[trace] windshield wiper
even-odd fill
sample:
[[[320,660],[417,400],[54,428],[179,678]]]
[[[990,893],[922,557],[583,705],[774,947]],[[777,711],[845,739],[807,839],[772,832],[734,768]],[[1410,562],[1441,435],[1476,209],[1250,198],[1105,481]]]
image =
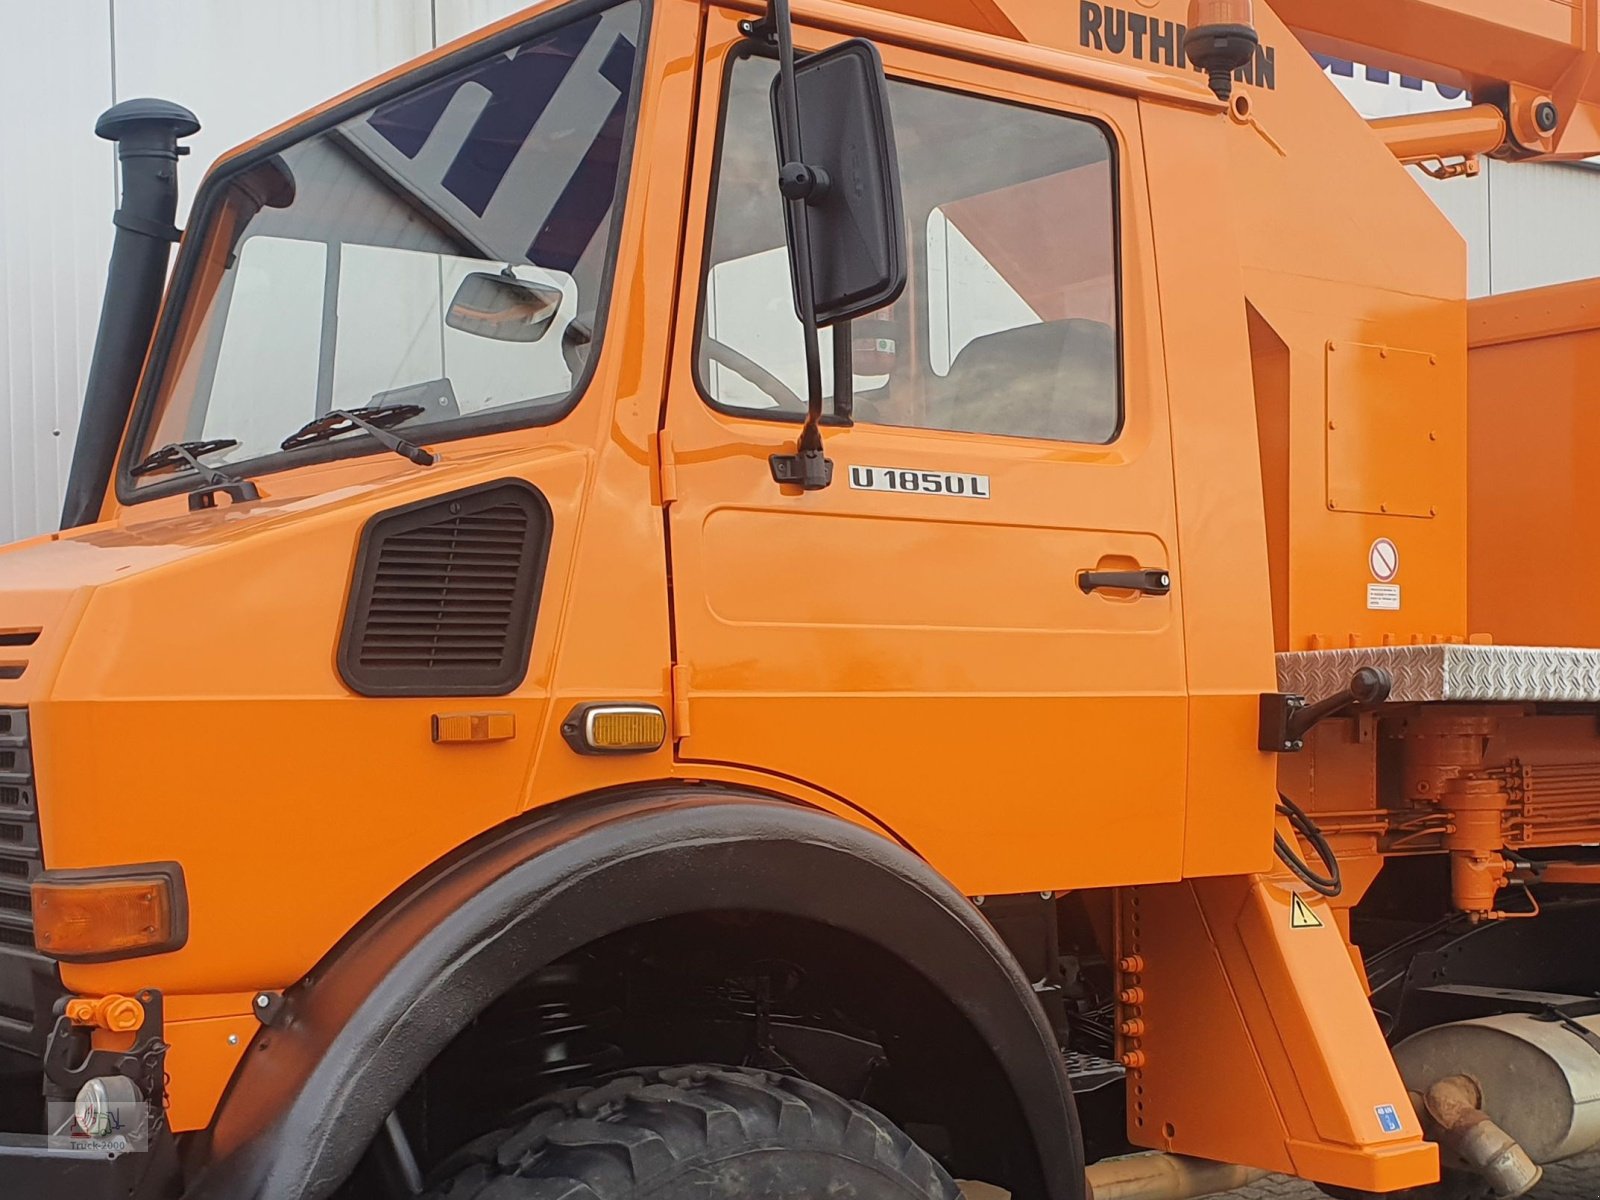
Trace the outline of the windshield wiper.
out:
[[[282,441],[281,450],[288,451],[326,441],[357,430],[363,430],[386,448],[421,466],[431,466],[439,461],[437,455],[388,431],[388,427],[402,423],[424,413],[423,406],[409,404],[386,407],[374,406],[332,410],[308,423]]]
[[[234,478],[199,461],[199,456],[234,448],[240,444],[236,439],[212,439],[214,440],[176,442],[162,446],[130,468],[129,474],[138,477],[174,470],[193,469],[207,478],[228,480]]]
[[[260,499],[259,490],[253,482],[225,472],[201,462],[199,456],[235,448],[240,444],[235,438],[170,443],[157,449],[129,469],[129,474],[136,478],[164,472],[191,470],[199,474],[204,481],[203,485],[188,494],[190,511],[215,507],[215,492],[222,491],[236,502]]]

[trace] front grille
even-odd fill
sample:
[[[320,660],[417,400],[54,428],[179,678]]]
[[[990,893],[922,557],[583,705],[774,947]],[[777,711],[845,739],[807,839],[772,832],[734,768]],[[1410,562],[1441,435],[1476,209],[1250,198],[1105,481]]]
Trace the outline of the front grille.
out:
[[[34,949],[34,901],[29,886],[45,867],[38,834],[38,791],[35,782],[34,740],[26,709],[0,709],[0,1046],[36,1057],[45,1052],[45,1040],[53,1023],[51,1009],[61,995],[61,977],[52,961]]]
[[[31,735],[27,711],[19,709],[0,710],[0,944],[33,946],[33,926],[29,885],[42,868]]]
[[[51,1006],[62,991],[54,963],[36,952],[30,885],[43,869],[37,802],[34,749],[28,710],[0,708],[0,1046],[35,1056],[41,1054],[51,1022]]]
[[[501,694],[513,689],[525,675],[549,536],[549,511],[540,493],[520,482],[505,482],[460,492],[380,515],[364,531],[339,657],[341,672],[354,691],[369,695]]]

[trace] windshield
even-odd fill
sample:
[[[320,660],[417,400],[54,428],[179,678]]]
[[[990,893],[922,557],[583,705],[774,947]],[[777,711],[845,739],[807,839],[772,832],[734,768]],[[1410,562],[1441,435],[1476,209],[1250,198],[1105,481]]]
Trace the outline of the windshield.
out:
[[[134,486],[148,487],[187,476],[148,469],[151,454],[174,443],[235,443],[202,452],[207,466],[223,467],[284,454],[283,466],[297,460],[281,449],[286,438],[332,410],[417,407],[402,426],[408,439],[432,441],[498,426],[554,420],[566,411],[586,373],[604,300],[641,31],[641,7],[630,1],[555,29],[376,106],[233,173],[207,208],[204,235],[184,278],[190,300],[166,346],[165,367],[136,424]],[[353,436],[337,444],[354,452],[373,452],[371,439]]]

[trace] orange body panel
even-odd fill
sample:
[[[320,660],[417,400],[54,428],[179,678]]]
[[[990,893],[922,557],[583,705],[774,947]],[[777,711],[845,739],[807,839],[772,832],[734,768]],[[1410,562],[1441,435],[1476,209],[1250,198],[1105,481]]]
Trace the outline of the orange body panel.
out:
[[[0,630],[40,631],[30,646],[1,650],[0,708],[27,706],[34,733],[45,859],[52,868],[179,860],[187,883],[191,927],[179,952],[63,969],[68,987],[88,997],[158,988],[167,996],[173,1126],[205,1127],[249,1037],[251,995],[290,988],[387,897],[485,831],[571,797],[663,779],[736,784],[815,806],[898,839],[971,896],[1105,889],[1123,951],[1144,959],[1128,1126],[1136,1142],[1380,1191],[1432,1181],[1438,1160],[1420,1136],[1346,943],[1349,909],[1395,847],[1379,801],[1371,727],[1328,725],[1282,782],[1334,829],[1354,894],[1315,928],[1290,928],[1291,892],[1270,871],[1278,759],[1257,749],[1258,696],[1276,690],[1275,651],[1462,638],[1481,630],[1578,643],[1575,614],[1531,613],[1481,543],[1517,520],[1506,480],[1474,468],[1474,574],[1468,621],[1467,311],[1463,243],[1267,5],[1257,5],[1264,48],[1229,107],[1152,39],[1116,46],[1078,5],[1012,0],[800,4],[801,45],[871,36],[893,77],[1096,120],[1113,135],[1126,422],[1107,446],[871,424],[824,429],[839,473],[858,463],[987,475],[992,498],[960,509],[846,486],[793,495],[773,485],[767,457],[791,448],[797,426],[715,410],[698,393],[693,358],[725,60],[755,3],[656,2],[606,335],[583,400],[556,424],[439,443],[432,469],[376,453],[262,476],[262,500],[190,514],[182,497],[106,506],[101,524],[0,551]],[[549,501],[554,532],[527,677],[505,697],[364,699],[343,684],[335,661],[361,526],[377,514],[460,487],[509,478],[530,481]],[[559,727],[576,704],[597,700],[652,704],[669,714],[669,741],[648,755],[575,755]],[[1553,515],[1582,481],[1535,467],[1537,433],[1580,409],[1544,412],[1525,449],[1490,417],[1472,433],[1483,452],[1518,456],[1517,484]],[[1171,594],[1134,598],[1082,592],[1077,574],[1104,564],[1171,571]],[[1550,350],[1481,345],[1480,410]],[[514,717],[513,738],[437,744],[435,716],[488,708]],[[1368,549],[1381,536],[1400,548],[1398,607],[1373,604]],[[1185,0],[1141,0],[1141,19],[1177,29]],[[986,220],[1039,209],[1025,187],[993,201]],[[1596,350],[1587,328],[1559,341],[1574,371]],[[1041,264],[1017,264],[1020,293],[1031,293]]]
[[[1600,646],[1600,618],[1592,604],[1574,601],[1600,589],[1600,537],[1588,517],[1600,502],[1600,478],[1593,466],[1600,444],[1600,407],[1593,402],[1591,387],[1600,364],[1600,284],[1585,282],[1476,300],[1471,311],[1471,481],[1470,606],[1473,630],[1503,644]]]
[[[1129,1129],[1134,1142],[1155,1148],[1215,1157],[1370,1191],[1388,1191],[1431,1178],[1437,1171],[1437,1148],[1424,1143],[1397,1070],[1370,1013],[1341,936],[1320,899],[1307,906],[1317,924],[1294,920],[1292,889],[1279,880],[1226,878],[1128,891],[1120,906],[1119,946],[1140,968],[1131,979],[1125,971],[1122,1013],[1144,1022],[1129,1088]],[[1400,1127],[1386,1131],[1379,1110],[1390,1108]]]

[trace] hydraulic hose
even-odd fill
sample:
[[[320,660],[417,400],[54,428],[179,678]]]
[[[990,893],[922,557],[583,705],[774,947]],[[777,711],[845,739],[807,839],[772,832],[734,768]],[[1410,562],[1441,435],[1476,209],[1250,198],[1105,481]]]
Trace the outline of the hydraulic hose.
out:
[[[1327,870],[1327,876],[1318,875],[1300,855],[1297,849],[1279,832],[1274,833],[1275,850],[1279,858],[1289,870],[1314,891],[1327,898],[1337,897],[1342,891],[1342,877],[1337,857],[1322,831],[1306,812],[1281,792],[1276,812],[1288,818],[1295,830],[1311,844]]]

